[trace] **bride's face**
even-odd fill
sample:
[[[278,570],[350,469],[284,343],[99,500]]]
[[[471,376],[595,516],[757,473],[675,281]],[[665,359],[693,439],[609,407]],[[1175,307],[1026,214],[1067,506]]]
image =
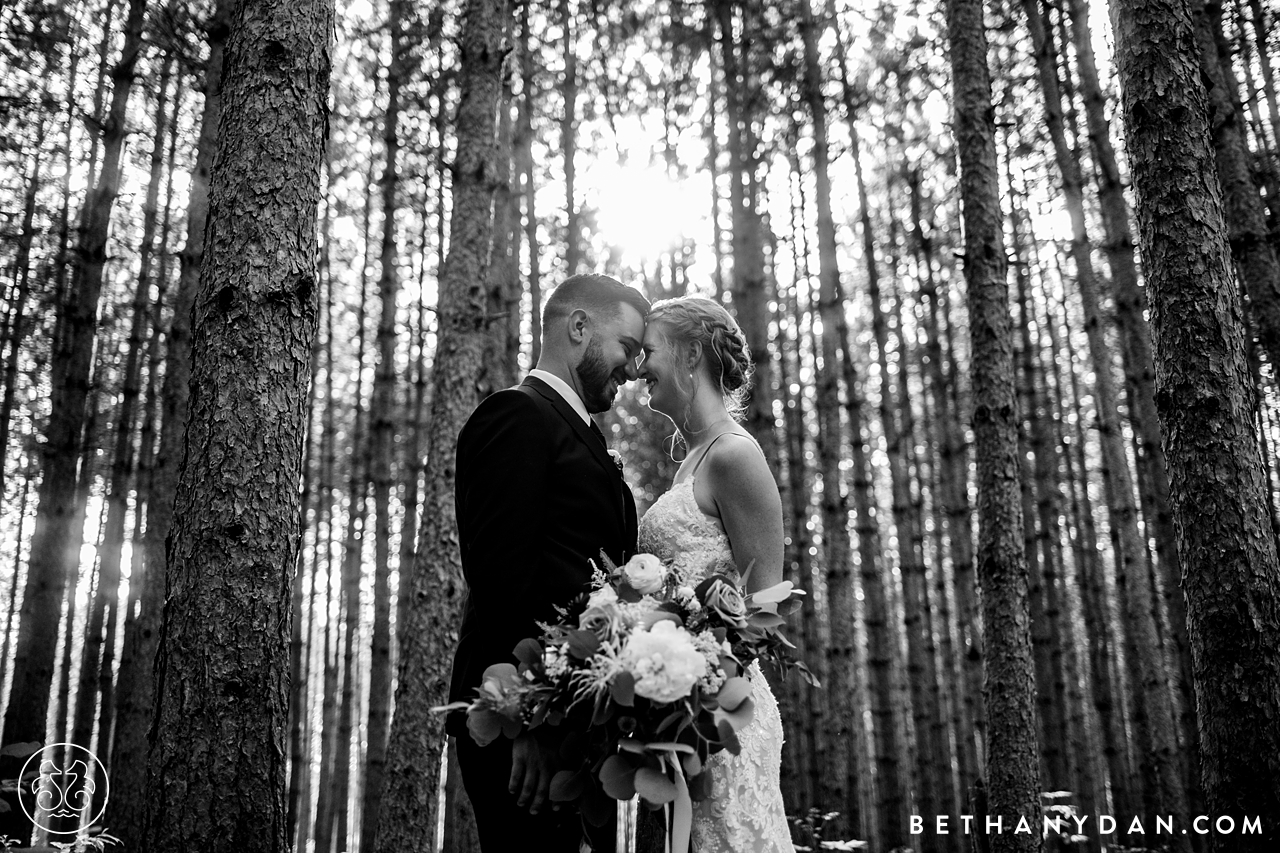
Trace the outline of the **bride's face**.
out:
[[[642,344],[643,358],[637,377],[646,383],[649,408],[674,419],[686,406],[689,395],[689,372],[682,362],[676,348],[670,341],[659,323],[650,323],[646,328]]]

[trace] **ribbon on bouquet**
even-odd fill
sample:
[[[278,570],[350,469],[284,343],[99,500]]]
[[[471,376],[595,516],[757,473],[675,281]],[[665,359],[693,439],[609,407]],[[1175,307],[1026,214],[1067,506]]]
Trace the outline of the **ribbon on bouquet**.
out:
[[[657,754],[660,766],[665,774],[667,761],[671,764],[676,792],[676,797],[670,802],[663,805],[668,829],[666,840],[666,853],[688,853],[690,844],[692,820],[692,803],[682,764],[679,759],[677,750],[673,748],[668,750],[654,749],[654,745],[649,745]]]

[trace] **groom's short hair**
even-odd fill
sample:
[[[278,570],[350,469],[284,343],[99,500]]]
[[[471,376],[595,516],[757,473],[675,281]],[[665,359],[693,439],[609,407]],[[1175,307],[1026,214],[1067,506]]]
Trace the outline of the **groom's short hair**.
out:
[[[630,304],[643,317],[649,313],[650,304],[640,291],[604,274],[578,274],[567,279],[554,289],[543,310],[542,323],[544,330],[554,321],[565,317],[580,307],[596,318],[608,321],[616,320],[620,314],[620,304]]]

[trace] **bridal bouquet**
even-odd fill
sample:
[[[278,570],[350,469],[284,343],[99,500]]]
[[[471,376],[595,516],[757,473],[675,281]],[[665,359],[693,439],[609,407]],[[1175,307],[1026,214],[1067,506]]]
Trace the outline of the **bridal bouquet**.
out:
[[[520,666],[503,663],[487,668],[476,700],[448,707],[467,710],[469,732],[480,746],[542,726],[564,726],[561,756],[565,767],[551,780],[551,800],[577,803],[585,819],[600,826],[618,801],[638,795],[652,808],[673,806],[673,833],[687,832],[691,802],[710,793],[709,755],[723,749],[739,753],[738,733],[751,722],[754,711],[751,682],[742,674],[755,661],[769,662],[783,670],[795,668],[812,683],[812,674],[788,652],[794,646],[782,635],[783,608],[792,609],[803,592],[787,581],[749,595],[727,573],[710,573],[694,587],[652,554],[639,554],[619,568],[602,554],[603,567],[594,567],[593,591],[561,610],[558,622],[540,625],[542,636],[521,641],[514,651]]]

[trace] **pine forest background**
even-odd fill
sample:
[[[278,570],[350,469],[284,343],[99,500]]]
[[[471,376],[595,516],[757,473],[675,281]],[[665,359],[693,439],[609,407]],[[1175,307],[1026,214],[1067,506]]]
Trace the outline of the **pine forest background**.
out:
[[[811,593],[791,633],[824,689],[789,680],[778,687],[787,729],[782,782],[798,845],[857,838],[874,850],[1040,849],[1041,839],[908,833],[909,815],[1007,814],[1009,743],[1021,747],[1025,813],[1139,816],[1147,834],[1048,836],[1049,849],[1256,849],[1237,839],[1153,836],[1156,816],[1213,814],[1233,784],[1280,804],[1280,754],[1261,755],[1255,777],[1202,757],[1201,736],[1243,745],[1252,723],[1196,698],[1207,673],[1276,664],[1280,319],[1280,114],[1274,5],[1264,0],[1129,5],[1145,35],[1086,0],[954,0],[947,4],[794,0],[437,2],[397,0],[236,4],[228,0],[0,0],[0,680],[5,746],[66,741],[90,746],[108,765],[113,791],[101,826],[135,849],[148,822],[147,743],[160,688],[150,675],[164,629],[166,535],[173,595],[184,511],[253,511],[296,485],[301,530],[277,529],[280,618],[260,625],[196,611],[197,633],[232,654],[274,631],[287,654],[264,663],[287,701],[243,750],[278,748],[276,788],[208,789],[207,836],[255,803],[275,820],[272,840],[236,849],[315,850],[418,849],[477,850],[431,705],[440,703],[462,582],[450,550],[451,437],[482,395],[515,383],[538,358],[538,308],[549,289],[575,271],[605,271],[657,298],[702,293],[725,301],[745,328],[759,369],[747,425],[767,451],[787,512],[787,575]],[[181,484],[193,345],[202,346],[201,317],[236,294],[200,295],[201,267],[238,268],[205,226],[223,193],[254,189],[215,177],[236,138],[220,121],[224,50],[258,17],[313,38],[330,76],[269,78],[328,103],[326,146],[297,148],[306,191],[319,178],[312,263],[310,329],[288,346],[264,343],[226,373],[300,361],[310,391],[280,407],[297,413],[298,476],[259,491]],[[1219,289],[1247,334],[1235,422],[1255,444],[1250,463],[1272,561],[1252,562],[1259,646],[1209,642],[1188,609],[1199,582],[1222,585],[1238,533],[1187,524],[1187,496],[1200,486],[1160,430],[1173,410],[1210,423],[1215,406],[1155,377],[1181,357],[1235,389],[1233,367],[1162,342],[1137,246],[1146,210],[1133,192],[1135,137],[1152,101],[1123,111],[1117,77],[1157,62],[1160,21],[1179,31],[1211,122],[1187,174],[1218,174],[1231,262]],[[643,511],[668,485],[681,457],[670,427],[632,386],[602,422]],[[964,115],[991,123],[986,189],[1000,289],[980,304],[964,282],[978,232]],[[988,470],[1013,500],[1000,533],[1018,571],[1001,576],[978,530]],[[1021,664],[1023,721],[1010,724],[984,676]],[[986,456],[975,414],[1009,425],[1003,469]],[[987,100],[969,113],[971,91],[972,60],[990,72]],[[1010,398],[992,407],[983,365],[997,363]],[[1183,172],[1142,148],[1153,178]],[[478,232],[461,230],[476,200],[487,218]],[[3,829],[26,842],[31,831],[10,811]],[[286,49],[267,43],[264,75]],[[201,660],[167,656],[168,673]],[[268,215],[255,228],[288,228]]]

